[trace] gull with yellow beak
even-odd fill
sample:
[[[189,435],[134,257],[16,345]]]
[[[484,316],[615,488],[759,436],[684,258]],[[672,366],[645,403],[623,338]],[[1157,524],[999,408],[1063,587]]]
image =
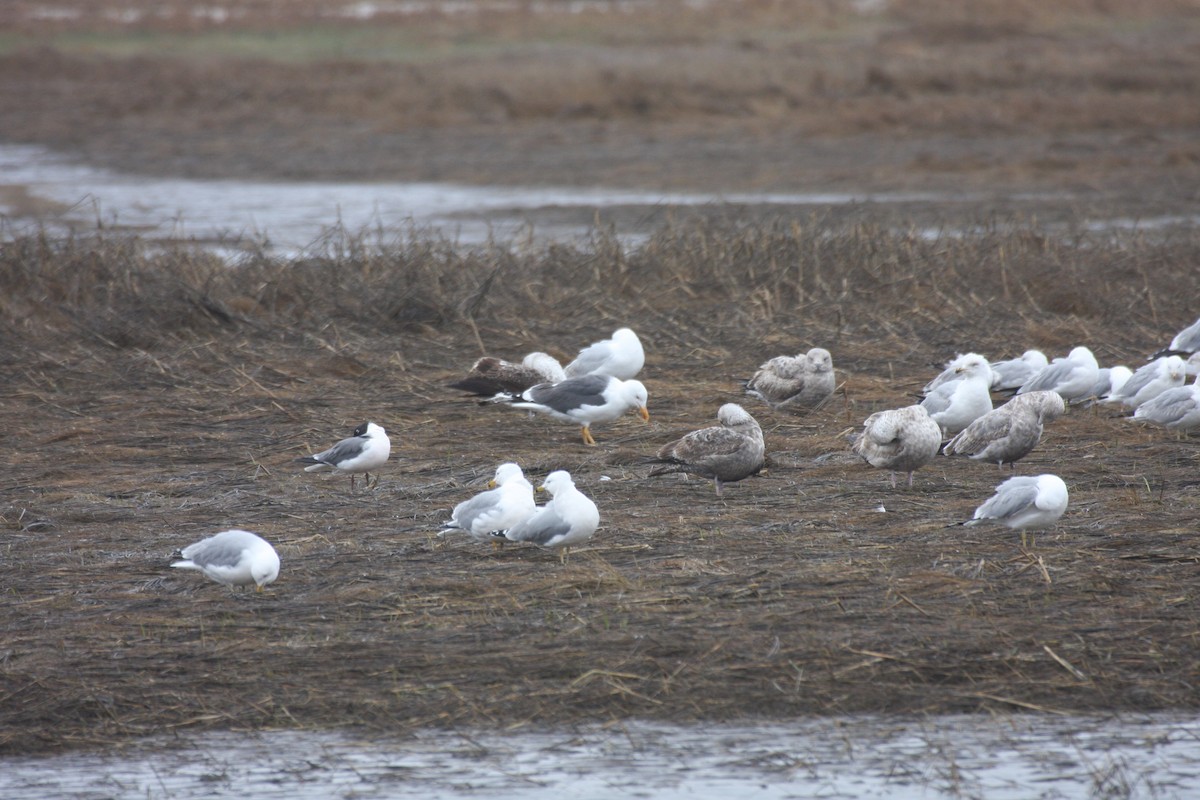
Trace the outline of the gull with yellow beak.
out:
[[[648,396],[645,386],[637,380],[622,380],[611,376],[595,374],[571,378],[555,383],[545,383],[534,386],[519,394],[500,393],[482,403],[501,403],[545,413],[557,419],[581,425],[583,442],[589,446],[596,443],[590,431],[591,424],[610,422],[633,410],[645,421],[650,420],[647,408]]]

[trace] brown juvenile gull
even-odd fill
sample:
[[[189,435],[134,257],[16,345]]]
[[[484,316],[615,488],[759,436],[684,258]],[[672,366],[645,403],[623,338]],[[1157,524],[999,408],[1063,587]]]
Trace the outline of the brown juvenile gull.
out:
[[[945,455],[966,455],[973,459],[1004,465],[1012,465],[1033,450],[1040,440],[1045,422],[1056,419],[1065,412],[1065,404],[1058,392],[1038,391],[1015,397],[1007,403],[977,419],[947,443],[943,449]]]
[[[823,348],[813,347],[807,353],[794,356],[777,356],[763,363],[746,384],[746,394],[762,399],[775,411],[795,411],[818,407],[832,395],[835,387],[835,376],[830,352]]]
[[[739,481],[759,471],[764,464],[764,441],[761,427],[754,418],[739,405],[728,402],[720,407],[717,417],[720,425],[694,431],[660,448],[654,461],[663,465],[651,471],[650,476],[681,472],[713,479],[717,496],[721,496],[723,483]]]
[[[629,411],[634,411],[645,421],[649,420],[647,391],[642,383],[636,380],[621,380],[611,376],[597,374],[567,379],[554,384],[546,383],[536,385],[521,393],[501,393],[483,403],[501,403],[542,412],[564,421],[580,424],[584,443],[593,446],[595,441],[590,432],[590,424],[613,421]]]
[[[566,375],[558,360],[543,352],[534,352],[525,356],[520,364],[489,356],[478,359],[464,378],[449,384],[450,388],[459,389],[476,396],[489,397],[501,392],[519,393],[539,383],[555,383],[565,379]]]
[[[863,429],[852,448],[872,466],[891,470],[891,486],[896,487],[896,471],[908,472],[908,485],[912,485],[913,473],[935,457],[941,444],[941,428],[921,405],[913,405],[904,408],[877,412],[866,419]]]
[[[550,501],[537,509],[532,516],[496,536],[512,541],[533,543],[543,547],[561,549],[560,561],[564,563],[570,547],[588,540],[598,528],[600,517],[595,503],[576,488],[570,474],[562,469],[550,473],[539,488],[553,495]]]
[[[607,375],[624,380],[632,379],[639,373],[644,364],[644,351],[640,339],[634,331],[628,328],[621,328],[614,332],[611,338],[596,342],[581,350],[576,358],[564,367],[566,377],[577,377],[587,375]]]
[[[232,529],[214,535],[185,547],[179,552],[184,560],[173,562],[172,567],[202,571],[209,578],[230,587],[255,584],[257,592],[278,578],[280,559],[272,546],[256,534],[240,529]]]
[[[366,475],[366,485],[370,486],[370,471],[379,469],[388,460],[390,453],[390,440],[383,427],[371,422],[365,422],[353,430],[353,436],[340,441],[332,447],[314,455],[295,459],[296,462],[310,464],[304,468],[306,472],[330,469],[350,475],[351,492],[354,488],[355,474],[362,473]],[[378,472],[375,481],[378,485]]]

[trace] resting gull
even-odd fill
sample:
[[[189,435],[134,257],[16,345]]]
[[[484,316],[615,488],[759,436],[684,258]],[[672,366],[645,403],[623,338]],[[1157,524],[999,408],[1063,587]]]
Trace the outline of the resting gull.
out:
[[[1143,404],[1153,399],[1168,389],[1182,387],[1186,379],[1186,362],[1179,355],[1161,356],[1136,370],[1124,383],[1119,390],[1111,391],[1104,402],[1111,403],[1119,403],[1131,410],[1136,410]]]
[[[1065,404],[1060,395],[1050,391],[1037,391],[1015,397],[1003,405],[975,420],[944,446],[943,453],[947,455],[966,455],[975,460],[991,462],[1002,466],[1007,463],[1015,468],[1015,462],[1031,452],[1040,440],[1045,422],[1052,421],[1065,413]]]
[[[1048,360],[1044,353],[1035,349],[1027,350],[1018,358],[991,363],[992,378],[990,387],[993,391],[1002,392],[1009,391],[1014,392],[1038,371],[1048,365]]]
[[[876,412],[865,420],[863,429],[854,444],[853,449],[872,466],[891,470],[891,483],[895,488],[897,471],[908,472],[908,485],[912,485],[913,473],[935,457],[941,444],[941,429],[921,405],[912,405],[905,408]]]
[[[755,419],[738,404],[728,403],[720,407],[717,417],[719,425],[691,432],[659,449],[654,460],[662,465],[651,471],[650,476],[681,472],[713,479],[717,496],[721,496],[723,483],[739,481],[759,471],[764,464],[764,441],[761,427]]]
[[[464,531],[478,541],[495,540],[492,534],[510,528],[526,519],[535,512],[534,488],[525,477],[520,467],[514,463],[503,463],[496,469],[494,478],[489,483],[489,489],[457,504],[439,537],[456,530]]]
[[[1068,490],[1061,478],[1050,473],[1037,476],[1021,476],[1011,477],[997,486],[994,495],[977,508],[972,519],[960,524],[970,526],[988,522],[994,522],[1022,531],[1022,547],[1026,544],[1026,531],[1050,527],[1062,516],[1068,506]]]
[[[1119,392],[1132,375],[1132,371],[1128,367],[1121,365],[1110,367],[1101,367],[1098,372],[1097,380],[1087,395],[1088,399],[1087,405],[1091,405],[1108,400],[1113,394]]]
[[[240,529],[231,529],[214,535],[185,547],[180,552],[184,560],[173,562],[170,566],[177,568],[199,570],[216,582],[232,587],[256,584],[256,591],[262,591],[263,586],[276,580],[280,567],[280,559],[272,546],[256,534]]]
[[[763,363],[746,384],[746,393],[759,398],[775,411],[793,411],[818,407],[832,395],[835,387],[835,376],[831,355],[825,348],[813,347],[806,353],[793,356],[777,356]]]
[[[1182,435],[1195,428],[1200,426],[1200,377],[1195,382],[1186,386],[1169,388],[1151,400],[1139,406],[1132,416],[1134,420],[1154,423],[1178,432]]]
[[[961,367],[969,362],[980,361],[988,365],[988,383],[991,384],[990,365],[985,357],[976,353],[960,354],[953,359],[947,362],[943,371],[923,387],[921,394],[927,396],[946,384],[956,382],[962,379]]]
[[[598,510],[594,502],[577,489],[568,471],[559,470],[550,473],[539,488],[548,491],[553,498],[524,521],[497,535],[514,542],[530,542],[547,548],[560,549],[560,561],[565,562],[570,547],[588,540],[598,528],[600,519]]]
[[[554,383],[565,379],[566,375],[558,360],[543,352],[534,352],[525,356],[520,364],[493,357],[479,358],[465,377],[449,385],[449,387],[462,390],[476,396],[489,397],[501,392],[519,393],[539,383]]]
[[[1172,355],[1188,356],[1200,351],[1200,317],[1195,322],[1178,333],[1167,347],[1160,350],[1152,355],[1151,359]]]
[[[366,474],[366,486],[370,486],[370,470],[376,470],[385,464],[390,454],[390,440],[382,427],[372,422],[365,422],[354,429],[353,436],[340,441],[332,447],[322,452],[306,457],[296,458],[296,462],[311,464],[304,468],[306,472],[330,469],[350,475],[351,488],[352,492],[355,484],[354,474],[361,473]],[[378,484],[378,473],[374,481]]]
[[[640,339],[634,331],[628,328],[621,328],[614,332],[611,338],[596,342],[581,350],[576,358],[565,367],[566,377],[576,377],[595,374],[612,376],[624,380],[632,379],[639,373],[644,364],[644,351]]]
[[[1071,350],[1068,356],[1057,358],[1036,373],[1018,389],[1018,394],[1024,394],[1032,391],[1049,390],[1058,392],[1067,403],[1086,399],[1098,379],[1099,367],[1094,356],[1089,348],[1080,346]]]
[[[645,421],[649,420],[647,391],[642,383],[636,380],[623,380],[610,376],[596,374],[572,378],[552,384],[548,383],[536,385],[521,393],[500,393],[483,403],[501,403],[542,412],[561,420],[581,425],[584,444],[594,445],[595,441],[590,432],[590,424],[614,421],[628,411],[634,411]]]
[[[989,389],[991,373],[986,359],[978,355],[965,359],[954,371],[959,378],[944,382],[934,388],[920,404],[948,436],[956,434],[975,420],[993,409]]]

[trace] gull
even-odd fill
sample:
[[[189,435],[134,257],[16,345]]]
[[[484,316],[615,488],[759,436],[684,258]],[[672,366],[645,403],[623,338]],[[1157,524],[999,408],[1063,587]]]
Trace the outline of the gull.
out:
[[[990,388],[994,391],[1015,391],[1037,372],[1048,365],[1048,360],[1044,353],[1034,348],[1026,351],[1018,358],[991,363],[992,377]]]
[[[1200,317],[1195,322],[1178,333],[1173,339],[1168,347],[1164,348],[1153,354],[1150,358],[1154,359],[1172,355],[1187,356],[1200,351]]]
[[[1095,358],[1089,348],[1080,346],[1072,349],[1066,357],[1056,358],[1048,365],[1036,373],[1018,389],[1018,394],[1041,390],[1057,391],[1067,403],[1086,399],[1098,379],[1099,367]]]
[[[956,382],[962,378],[961,368],[969,362],[982,361],[986,366],[988,362],[985,356],[975,353],[958,354],[954,359],[947,362],[943,371],[923,387],[921,394],[926,397],[945,384]],[[991,368],[988,364],[989,386],[991,382],[990,372]]]
[[[1186,362],[1179,355],[1161,356],[1136,370],[1118,390],[1110,392],[1105,402],[1122,404],[1127,408],[1135,411],[1143,404],[1153,399],[1168,389],[1181,387],[1186,379]]]
[[[438,533],[439,537],[456,530],[464,531],[478,541],[494,540],[493,533],[510,528],[523,521],[535,512],[534,488],[525,477],[520,467],[512,462],[502,464],[496,469],[494,477],[488,484],[489,489],[457,504],[451,514],[451,519],[444,524],[445,528]]]
[[[650,476],[681,472],[713,479],[717,496],[721,497],[723,483],[739,481],[759,471],[764,464],[764,441],[761,427],[755,419],[738,404],[728,403],[720,407],[717,418],[720,425],[693,431],[659,449],[654,461],[663,465],[651,471]]]
[[[563,470],[557,470],[549,474],[539,489],[547,491],[552,495],[551,500],[537,509],[535,513],[524,521],[497,535],[514,542],[530,542],[546,548],[560,549],[560,562],[565,563],[569,548],[590,539],[598,527],[600,519],[598,510],[594,502],[577,489],[569,473]]]
[[[479,358],[465,377],[449,385],[449,387],[462,390],[476,396],[489,397],[501,392],[521,392],[539,383],[554,383],[565,379],[566,375],[558,360],[543,352],[533,352],[525,356],[520,364],[493,357]]]
[[[853,449],[872,466],[891,470],[891,485],[896,487],[896,471],[908,472],[908,485],[912,486],[913,472],[934,458],[941,444],[941,429],[921,405],[912,405],[904,408],[877,412],[866,419],[863,430],[854,443]]]
[[[835,377],[831,355],[825,348],[813,347],[805,353],[794,356],[777,356],[763,363],[746,384],[746,394],[762,399],[773,410],[791,411],[818,407],[833,394],[835,386]]]
[[[973,355],[960,363],[954,370],[959,379],[946,381],[935,387],[920,404],[928,413],[931,419],[940,426],[946,435],[953,435],[962,430],[975,420],[993,409],[989,389],[991,374],[987,361],[981,356]]]
[[[564,368],[567,378],[595,374],[612,376],[624,380],[632,379],[639,373],[644,364],[644,351],[640,340],[635,332],[628,328],[621,328],[614,332],[611,338],[596,342],[581,350],[576,358]]]
[[[993,496],[977,508],[972,519],[960,524],[970,526],[992,521],[1022,531],[1022,546],[1026,546],[1026,531],[1050,527],[1062,516],[1068,505],[1068,490],[1061,478],[1050,473],[1037,476],[1020,476],[1012,477],[998,485]]]
[[[280,559],[272,546],[256,534],[240,529],[230,529],[209,537],[183,548],[180,552],[184,560],[173,562],[170,567],[198,570],[216,582],[232,587],[256,584],[256,590],[261,592],[264,586],[276,580],[280,567]]]
[[[501,393],[481,403],[500,403],[541,412],[561,420],[581,425],[583,441],[588,445],[594,445],[595,441],[590,431],[590,424],[614,421],[628,411],[634,411],[645,421],[650,420],[647,408],[648,396],[644,385],[636,380],[622,380],[611,376],[596,374],[572,378],[552,384],[546,383],[536,385],[521,393]]]
[[[1132,418],[1137,421],[1149,422],[1157,424],[1184,435],[1191,430],[1200,426],[1200,377],[1195,382],[1186,386],[1169,388],[1137,408]]]
[[[1038,391],[1014,397],[1010,401],[975,420],[944,446],[943,453],[947,455],[966,455],[975,460],[994,462],[1002,467],[1006,463],[1015,468],[1015,462],[1031,452],[1040,440],[1044,423],[1056,419],[1065,412],[1065,404],[1060,395],[1050,391]]]
[[[353,436],[340,441],[332,447],[314,455],[295,459],[296,462],[310,464],[304,468],[306,472],[330,469],[350,475],[351,491],[353,491],[355,483],[354,475],[358,473],[366,474],[366,485],[370,488],[370,470],[376,470],[385,464],[390,454],[390,440],[382,427],[368,420],[353,430]],[[378,485],[378,472],[374,482]]]
[[[1132,371],[1128,367],[1121,365],[1110,367],[1099,368],[1097,380],[1088,394],[1088,405],[1108,400],[1113,394],[1119,392],[1132,375]]]

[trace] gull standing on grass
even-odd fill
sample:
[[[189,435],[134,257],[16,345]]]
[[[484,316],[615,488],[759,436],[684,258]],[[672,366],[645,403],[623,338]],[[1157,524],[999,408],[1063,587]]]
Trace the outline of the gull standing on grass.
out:
[[[567,378],[588,375],[606,375],[625,380],[635,378],[644,365],[644,352],[642,344],[636,333],[628,328],[621,328],[614,332],[610,339],[599,341],[581,350],[576,358],[564,368]]]
[[[296,462],[310,464],[304,468],[306,472],[319,471],[329,469],[350,475],[351,492],[355,485],[355,474],[365,474],[367,488],[371,485],[370,471],[377,469],[385,464],[390,454],[390,440],[385,431],[380,425],[367,421],[355,428],[351,437],[342,440],[330,448],[314,455],[295,459]],[[379,477],[377,472],[375,481],[377,487]]]
[[[1035,374],[1018,389],[1018,394],[1024,394],[1033,391],[1048,390],[1058,392],[1067,404],[1086,399],[1097,381],[1099,373],[1099,366],[1091,350],[1083,346],[1073,348],[1066,357],[1055,358],[1052,362]]]
[[[498,403],[545,413],[557,419],[581,425],[584,444],[592,445],[596,443],[590,431],[591,424],[614,421],[630,410],[637,413],[645,421],[650,421],[647,408],[648,396],[645,386],[637,380],[622,380],[611,376],[597,374],[571,378],[552,384],[539,384],[519,394],[501,393],[481,404]]]
[[[794,356],[777,356],[763,363],[746,384],[746,393],[762,400],[774,411],[796,411],[818,407],[832,395],[836,384],[831,355],[825,348],[813,347],[805,353]]]
[[[261,592],[264,586],[276,580],[280,567],[280,559],[272,546],[256,534],[240,529],[231,529],[214,535],[183,548],[180,553],[184,560],[173,562],[170,567],[201,571],[212,580],[231,587],[255,584],[256,590]]]
[[[464,378],[449,384],[450,388],[459,389],[476,396],[489,397],[501,392],[521,392],[539,383],[557,383],[567,376],[558,360],[543,352],[534,352],[525,356],[521,363],[517,364],[494,357],[485,357],[478,359]]]
[[[488,484],[489,489],[457,504],[443,530],[438,533],[439,538],[453,531],[463,531],[477,541],[495,540],[492,534],[513,527],[535,513],[534,488],[525,477],[520,467],[514,463],[504,463],[496,469],[494,477]]]
[[[912,486],[914,472],[936,456],[942,440],[941,429],[921,405],[912,405],[904,408],[877,412],[866,419],[863,430],[856,439],[852,448],[872,466],[890,470],[891,486],[896,487],[896,471],[908,472],[908,486]]]
[[[986,359],[977,355],[966,359],[954,369],[957,379],[946,381],[935,387],[920,404],[928,413],[931,419],[940,426],[946,436],[952,436],[965,428],[972,422],[992,410],[992,403],[989,389],[991,377],[991,372]]]
[[[973,459],[1002,465],[1009,464],[1015,471],[1015,462],[1031,452],[1040,441],[1044,424],[1065,414],[1065,404],[1060,395],[1050,391],[1038,391],[1014,397],[1003,405],[977,419],[959,433],[944,446],[943,453],[947,455],[966,455]]]
[[[998,523],[1022,532],[1022,548],[1026,546],[1026,531],[1049,528],[1061,517],[1067,508],[1069,496],[1065,483],[1056,475],[1044,474],[1037,476],[1018,476],[1010,478],[998,485],[993,495],[977,508],[972,519],[959,524],[969,526],[990,522]]]
[[[722,496],[723,483],[739,481],[759,471],[764,464],[764,437],[759,423],[738,404],[728,403],[721,406],[718,412],[719,425],[694,431],[662,447],[657,453],[654,462],[664,465],[651,470],[650,476],[679,472],[693,474],[713,479],[717,497]]]
[[[565,563],[570,548],[591,538],[598,527],[600,519],[596,504],[576,488],[568,471],[559,470],[550,473],[539,488],[552,494],[551,500],[537,509],[534,514],[515,526],[495,535],[516,542],[528,542],[552,549],[560,549],[560,562]]]

